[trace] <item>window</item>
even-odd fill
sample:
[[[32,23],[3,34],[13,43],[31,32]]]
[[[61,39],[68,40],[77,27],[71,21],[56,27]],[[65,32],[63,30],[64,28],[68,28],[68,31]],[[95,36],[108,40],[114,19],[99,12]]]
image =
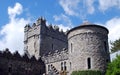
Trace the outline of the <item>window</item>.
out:
[[[61,62],[61,71],[65,70],[66,72],[67,69],[66,62],[62,63],[64,62]]]
[[[66,63],[65,61],[64,63],[64,70],[66,71],[67,70]]]
[[[73,46],[71,42],[71,53],[73,50]]]
[[[61,72],[63,69],[63,62],[61,62]]]
[[[104,42],[104,48],[106,52],[107,50],[107,44],[108,43]]]
[[[91,69],[91,59],[89,58],[87,59],[88,69]]]
[[[50,71],[50,65],[48,65],[48,71]]]
[[[12,71],[12,64],[10,64],[8,68],[8,72],[11,73]]]
[[[70,71],[71,69],[71,61],[70,63]]]

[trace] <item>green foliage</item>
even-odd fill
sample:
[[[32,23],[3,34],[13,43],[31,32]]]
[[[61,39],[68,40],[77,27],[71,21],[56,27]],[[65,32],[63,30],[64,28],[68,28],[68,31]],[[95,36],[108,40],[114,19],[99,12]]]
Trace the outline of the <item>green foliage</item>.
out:
[[[107,69],[106,75],[120,75],[120,55],[118,56],[117,54],[117,58],[112,61],[112,62],[108,64],[108,68]]]
[[[111,42],[111,46],[112,44],[111,48],[111,52],[115,52],[119,50],[120,50],[120,37],[119,39],[113,42]]]
[[[84,71],[73,71],[71,75],[102,75],[102,72],[100,71],[90,70],[86,70]]]

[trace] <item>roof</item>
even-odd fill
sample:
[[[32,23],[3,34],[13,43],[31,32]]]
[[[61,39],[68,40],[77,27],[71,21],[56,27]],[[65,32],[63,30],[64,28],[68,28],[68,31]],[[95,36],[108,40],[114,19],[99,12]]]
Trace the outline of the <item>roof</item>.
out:
[[[99,27],[104,29],[108,32],[106,33],[109,33],[109,30],[105,27],[100,25],[88,23],[84,23],[79,26],[73,28],[68,31],[67,34],[67,36],[70,32],[75,30],[78,29],[85,27]]]

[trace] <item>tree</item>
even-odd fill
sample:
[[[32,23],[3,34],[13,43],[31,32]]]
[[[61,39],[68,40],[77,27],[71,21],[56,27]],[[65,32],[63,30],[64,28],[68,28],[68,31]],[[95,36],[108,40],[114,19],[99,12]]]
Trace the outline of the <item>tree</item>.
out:
[[[106,75],[120,75],[120,55],[118,56],[119,55],[115,56],[118,57],[112,61],[112,62],[108,64]]]
[[[119,50],[120,50],[120,38],[118,39],[113,42],[111,42],[111,46],[112,44],[111,48],[111,52],[115,52]]]

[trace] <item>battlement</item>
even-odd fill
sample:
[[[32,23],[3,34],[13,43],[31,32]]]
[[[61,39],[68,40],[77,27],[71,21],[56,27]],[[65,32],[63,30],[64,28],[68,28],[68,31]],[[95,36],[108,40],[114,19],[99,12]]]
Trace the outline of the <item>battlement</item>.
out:
[[[43,56],[42,58],[45,62],[47,64],[48,63],[52,63],[61,61],[69,59],[68,58],[68,50],[64,48],[62,48],[64,49],[59,52],[58,50],[54,50],[56,51],[53,53],[49,52],[48,54]]]
[[[13,53],[10,52],[8,48],[6,48],[5,51],[0,51],[0,59],[1,57],[4,58],[14,60],[22,61],[27,62],[38,62],[39,64],[40,60],[42,62],[41,58],[39,58],[38,61],[35,57],[35,56],[30,57],[32,58],[28,57],[29,56],[25,53],[24,55],[21,55],[17,52],[19,51],[17,51]]]
[[[36,59],[33,55],[30,59],[27,55],[28,54],[21,55],[16,51],[15,53],[11,53],[9,50],[9,49],[6,48],[5,51],[0,51],[0,75],[31,75],[29,74],[36,75],[43,75],[44,72],[45,74],[45,65],[41,58],[40,57],[37,61]]]
[[[25,43],[24,48],[25,52],[26,50],[30,50],[27,52],[31,55],[36,55],[36,57],[39,57],[39,55],[42,56],[44,54],[46,54],[51,51],[52,52],[54,52],[56,50],[60,51],[62,48],[67,48],[67,41],[68,43],[67,39],[67,35],[61,30],[60,32],[60,28],[56,25],[55,26],[51,24],[50,25],[46,25],[46,20],[42,18],[38,18],[38,19],[35,24],[34,22],[32,25],[27,24],[24,28],[24,45]]]
[[[59,26],[55,25],[54,27],[52,24],[48,25],[46,25],[46,20],[42,18],[38,18],[35,24],[34,22],[32,25],[28,24],[24,27],[24,31],[27,36],[27,38],[26,39],[31,37],[35,35],[44,34],[55,36],[56,36],[57,39],[56,33],[58,35],[59,35],[60,39],[61,37],[60,36],[66,36],[66,32],[63,32],[63,30],[60,30]]]

